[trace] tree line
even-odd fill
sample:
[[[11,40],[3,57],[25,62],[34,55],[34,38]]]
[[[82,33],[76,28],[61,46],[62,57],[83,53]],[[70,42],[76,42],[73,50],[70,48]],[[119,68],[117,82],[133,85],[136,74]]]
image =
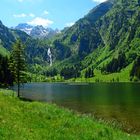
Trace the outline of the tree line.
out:
[[[111,73],[118,72],[123,68],[127,66],[126,56],[124,52],[120,52],[117,58],[113,58],[107,65],[103,66],[102,70],[101,68],[102,74],[104,72]]]
[[[9,59],[8,56],[4,56],[0,54],[0,85],[2,86],[13,85],[13,81],[14,81],[12,73],[10,69],[9,63]]]

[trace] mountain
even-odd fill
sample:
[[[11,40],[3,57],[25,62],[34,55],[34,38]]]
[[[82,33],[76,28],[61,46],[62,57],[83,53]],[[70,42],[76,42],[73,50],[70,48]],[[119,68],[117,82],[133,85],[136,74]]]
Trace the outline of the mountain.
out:
[[[36,38],[40,38],[40,39],[44,38],[47,39],[52,37],[61,32],[57,29],[53,30],[52,28],[45,28],[41,25],[33,26],[29,25],[26,23],[22,23],[18,25],[15,27],[15,29],[23,31],[32,37]]]
[[[20,30],[28,34],[29,36],[33,28],[33,26],[29,25],[26,23],[20,23],[22,24],[18,24],[15,28],[15,29]]]
[[[84,75],[85,71],[89,68],[94,68],[97,73],[94,79],[97,77],[101,80],[105,80],[101,78],[99,78],[106,76],[107,78],[110,74],[114,73],[115,77],[115,80],[121,79],[129,81],[130,79],[130,72],[133,66],[134,67],[133,63],[139,55],[140,45],[140,0],[127,0],[129,1],[121,0],[109,0],[103,3],[102,3],[93,9],[85,16],[79,20],[71,27],[65,30],[56,38],[52,40],[52,44],[55,49],[57,48],[56,52],[56,59],[61,60],[61,63],[57,65],[57,68],[62,69],[66,66],[67,67],[78,65],[82,75]],[[127,78],[122,79],[125,74]],[[139,74],[139,67],[137,71]],[[97,75],[101,75],[99,77]]]
[[[24,32],[20,30],[12,29],[11,29],[7,27],[0,21],[0,53],[2,53],[2,54],[10,52],[12,48],[13,43],[18,39],[19,39],[25,44],[26,48],[27,62],[30,64],[48,64],[49,66],[48,59],[49,57],[47,53],[49,48],[48,44],[46,40],[43,40],[35,39],[30,36]],[[27,28],[27,25],[26,26]]]
[[[53,40],[53,44],[54,48],[59,48],[57,49],[58,51],[60,47],[60,51],[63,50],[70,50],[68,51],[63,51],[59,57],[59,54],[57,60],[58,59],[60,59],[66,56],[66,57],[70,57],[72,55],[78,55],[81,58],[86,56],[95,50],[99,46],[104,44],[104,41],[103,41],[101,36],[96,27],[96,25],[97,21],[103,17],[112,7],[113,5],[112,1],[108,1],[103,3],[102,3],[93,9],[83,18],[82,18],[75,23],[72,27],[65,29],[67,30],[62,31],[61,35],[55,40]],[[70,55],[65,55],[67,54],[65,53],[72,54]],[[65,49],[68,48],[70,49]]]

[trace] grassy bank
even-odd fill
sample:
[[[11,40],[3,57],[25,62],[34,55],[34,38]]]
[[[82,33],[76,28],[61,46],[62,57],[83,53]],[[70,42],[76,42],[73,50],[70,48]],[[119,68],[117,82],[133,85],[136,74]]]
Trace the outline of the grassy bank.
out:
[[[85,116],[80,115],[66,109],[63,109],[51,104],[35,102],[25,102],[20,100],[15,97],[12,96],[13,92],[5,90],[0,90],[0,140],[26,140],[26,139],[30,140],[34,139],[35,140],[136,140],[140,139],[140,136],[136,136],[127,134],[116,128],[111,127],[107,125],[97,121],[92,118]]]
[[[89,82],[93,83],[98,82],[133,82],[131,81],[130,80],[130,72],[132,68],[132,64],[130,64],[130,65],[123,69],[119,72],[107,74],[102,74],[100,70],[95,69],[94,72],[94,77],[92,78],[82,78],[84,77],[80,78],[74,78],[67,81],[72,82]],[[137,81],[132,81],[135,82]]]

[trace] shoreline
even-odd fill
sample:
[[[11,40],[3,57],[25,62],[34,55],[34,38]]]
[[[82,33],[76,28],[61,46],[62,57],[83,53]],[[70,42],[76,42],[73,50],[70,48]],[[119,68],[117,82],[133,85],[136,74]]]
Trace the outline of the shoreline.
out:
[[[9,96],[14,91],[4,90],[0,90],[0,108],[4,108],[1,110],[0,117],[0,121],[3,123],[0,123],[0,130],[4,130],[0,132],[0,137],[3,140],[3,135],[5,138],[9,138],[9,134],[11,134],[11,138],[14,139],[18,138],[22,140],[23,138],[34,139],[34,135],[38,139],[45,138],[50,139],[55,137],[55,139],[72,139],[70,138],[77,139],[99,139],[103,138],[115,140],[122,139],[137,139],[135,140],[140,139],[140,135],[133,135],[123,132],[122,130],[115,126],[111,126],[105,122],[100,121],[95,118],[88,115],[77,113],[76,111],[70,110],[63,107],[60,107],[54,104],[35,102],[27,102],[20,100],[19,99],[15,97]],[[8,128],[14,127],[15,130],[11,131],[12,130]]]

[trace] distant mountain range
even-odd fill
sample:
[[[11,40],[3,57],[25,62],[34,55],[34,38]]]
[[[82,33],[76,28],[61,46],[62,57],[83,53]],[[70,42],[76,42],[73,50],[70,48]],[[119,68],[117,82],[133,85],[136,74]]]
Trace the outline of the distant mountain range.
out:
[[[57,34],[61,33],[60,30],[56,29],[54,30],[51,28],[44,28],[42,25],[32,26],[26,23],[21,23],[17,25],[14,29],[20,30],[35,38],[47,38],[45,39],[50,38],[56,35]]]

